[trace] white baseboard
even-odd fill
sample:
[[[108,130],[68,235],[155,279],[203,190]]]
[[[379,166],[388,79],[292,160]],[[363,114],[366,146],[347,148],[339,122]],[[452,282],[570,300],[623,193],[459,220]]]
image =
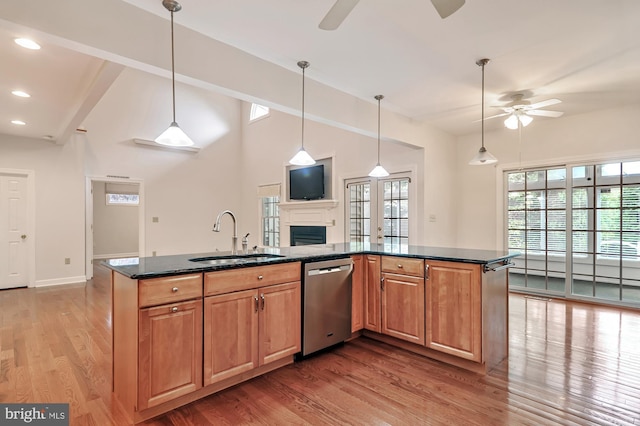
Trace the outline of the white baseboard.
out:
[[[67,277],[54,279],[44,280],[39,280],[35,282],[35,287],[44,287],[61,285],[70,284],[86,284],[86,276],[77,276],[75,277]]]
[[[133,252],[131,253],[127,253],[105,254],[94,254],[93,259],[96,260],[100,260],[116,258],[122,258],[139,257],[139,253],[137,252]]]

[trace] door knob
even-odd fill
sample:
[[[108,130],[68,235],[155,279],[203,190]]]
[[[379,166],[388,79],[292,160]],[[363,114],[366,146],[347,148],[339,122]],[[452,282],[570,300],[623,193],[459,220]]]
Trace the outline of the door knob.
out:
[[[21,236],[21,240],[22,238],[23,240],[27,238],[27,235],[26,234],[22,234]]]

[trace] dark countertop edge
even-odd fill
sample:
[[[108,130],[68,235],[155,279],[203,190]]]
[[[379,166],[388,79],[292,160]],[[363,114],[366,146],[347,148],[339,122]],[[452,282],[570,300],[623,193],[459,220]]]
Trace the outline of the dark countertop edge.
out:
[[[177,268],[160,271],[152,271],[140,273],[132,272],[127,272],[127,266],[116,266],[108,264],[108,259],[101,261],[102,265],[129,278],[138,280],[145,279],[159,278],[168,276],[192,274],[260,266],[285,263],[318,261],[339,258],[343,258],[361,254],[412,258],[426,260],[433,260],[486,265],[506,261],[519,255],[517,254],[509,254],[489,259],[479,259],[409,253],[392,253],[376,250],[358,250],[350,251],[312,255],[275,257],[270,259],[243,263],[223,265],[196,265],[185,268]],[[183,255],[175,255],[179,257]]]

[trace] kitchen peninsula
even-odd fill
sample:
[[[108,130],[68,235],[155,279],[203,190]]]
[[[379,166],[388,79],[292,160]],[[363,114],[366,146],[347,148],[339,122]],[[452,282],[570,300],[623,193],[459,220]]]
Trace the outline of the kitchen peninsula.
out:
[[[103,263],[112,270],[113,370],[113,390],[116,398],[130,417],[132,423],[137,423],[221,390],[291,363],[301,348],[301,321],[302,265],[307,262],[346,257],[353,259],[352,310],[352,339],[364,335],[469,370],[485,373],[508,356],[508,265],[513,255],[494,251],[411,246],[402,250],[389,250],[381,245],[340,243],[265,249],[247,256],[234,257],[226,252],[108,260]]]

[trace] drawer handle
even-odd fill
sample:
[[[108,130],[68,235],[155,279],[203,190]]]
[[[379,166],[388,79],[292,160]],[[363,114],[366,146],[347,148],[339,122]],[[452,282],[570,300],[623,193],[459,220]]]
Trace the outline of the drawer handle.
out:
[[[259,279],[257,280],[262,280],[263,278],[262,274],[261,276],[260,274],[257,278]]]
[[[177,291],[178,293],[179,288],[177,287],[173,287],[172,290],[172,292],[176,293]]]
[[[170,308],[170,310],[173,314],[174,313],[178,311],[178,307],[177,307],[173,306],[175,307]]]

